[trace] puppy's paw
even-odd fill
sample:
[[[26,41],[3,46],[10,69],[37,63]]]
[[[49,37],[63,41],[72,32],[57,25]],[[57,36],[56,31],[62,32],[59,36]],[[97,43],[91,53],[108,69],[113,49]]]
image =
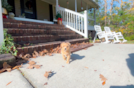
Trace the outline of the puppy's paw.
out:
[[[65,63],[69,64],[69,62],[67,62]]]
[[[66,58],[64,58],[62,59],[66,60]]]

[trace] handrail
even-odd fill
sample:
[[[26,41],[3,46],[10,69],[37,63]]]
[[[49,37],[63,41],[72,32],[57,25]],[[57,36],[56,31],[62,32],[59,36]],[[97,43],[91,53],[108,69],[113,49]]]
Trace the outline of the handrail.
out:
[[[74,11],[67,9],[68,8],[59,7],[59,10],[61,10],[69,12],[73,14],[77,14],[79,16],[84,17],[84,15]]]
[[[86,38],[88,38],[88,26],[87,23],[88,25],[87,11],[84,12],[84,14],[81,14],[77,12],[71,10],[61,7],[58,6],[58,11],[62,16],[63,24],[67,27],[79,34],[85,37]]]

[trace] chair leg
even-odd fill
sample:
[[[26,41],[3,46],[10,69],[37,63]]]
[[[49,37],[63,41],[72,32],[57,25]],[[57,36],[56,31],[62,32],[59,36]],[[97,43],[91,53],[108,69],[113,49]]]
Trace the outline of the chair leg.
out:
[[[97,35],[96,33],[94,39],[93,43],[94,43],[97,37]]]

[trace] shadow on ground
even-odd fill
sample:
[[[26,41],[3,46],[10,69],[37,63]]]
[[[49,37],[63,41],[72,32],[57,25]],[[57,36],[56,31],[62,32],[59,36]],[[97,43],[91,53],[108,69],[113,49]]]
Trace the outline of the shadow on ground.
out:
[[[130,70],[131,75],[134,76],[134,53],[130,54],[129,53],[129,57],[130,58],[126,59],[127,65]],[[109,88],[134,88],[134,85],[128,85],[126,86],[112,86]]]
[[[86,56],[81,56],[77,54],[72,54],[70,59],[71,59],[70,63],[76,60],[80,60],[84,58]]]
[[[126,86],[112,86],[109,88],[134,88],[134,85],[128,85]]]

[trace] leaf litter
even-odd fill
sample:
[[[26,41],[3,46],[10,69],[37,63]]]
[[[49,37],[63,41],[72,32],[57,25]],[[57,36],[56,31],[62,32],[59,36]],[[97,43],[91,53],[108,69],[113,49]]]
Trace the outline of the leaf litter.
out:
[[[103,80],[102,85],[105,85],[107,79],[101,74],[100,75],[101,80],[102,82]]]

